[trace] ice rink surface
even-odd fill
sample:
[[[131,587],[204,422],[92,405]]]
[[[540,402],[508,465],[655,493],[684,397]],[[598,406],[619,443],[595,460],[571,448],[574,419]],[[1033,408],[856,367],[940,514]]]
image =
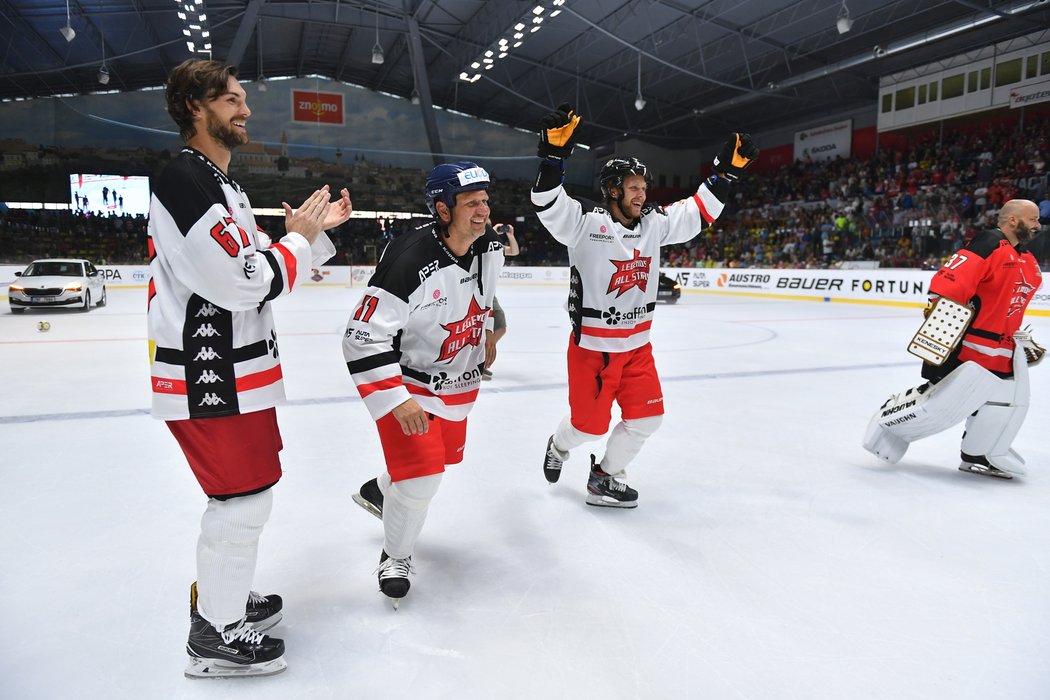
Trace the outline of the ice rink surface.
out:
[[[285,597],[285,618],[272,632],[286,640],[288,671],[271,678],[191,682],[182,675],[196,537],[205,500],[165,425],[150,418],[144,289],[111,289],[109,307],[89,312],[0,314],[1,450],[0,539],[0,698],[119,698],[338,698],[683,698],[769,700],[1042,700],[1050,695],[1050,364],[1032,369],[1033,405],[1015,446],[1028,460],[1029,476],[1006,483],[957,471],[960,427],[915,444],[898,465],[883,465],[859,446],[871,412],[891,393],[919,383],[917,362],[903,348],[921,320],[919,309],[686,294],[678,305],[657,308],[653,338],[668,414],[628,474],[641,505],[631,512],[584,506],[587,448],[574,452],[558,485],[547,485],[540,470],[546,440],[566,410],[564,289],[504,286],[498,291],[510,328],[471,418],[465,462],[446,474],[417,547],[412,591],[396,613],[379,592],[375,575],[382,540],[381,523],[351,503],[351,493],[383,468],[378,437],[341,361],[340,336],[361,289],[307,288],[277,302],[277,323],[289,402],[279,410],[285,446],[272,519],[264,532],[255,589]],[[1050,341],[1050,318],[1031,318],[1036,340]]]

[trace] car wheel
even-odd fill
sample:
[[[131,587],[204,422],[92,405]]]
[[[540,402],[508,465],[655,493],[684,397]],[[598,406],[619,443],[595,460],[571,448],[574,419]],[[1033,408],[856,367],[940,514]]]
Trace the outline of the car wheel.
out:
[[[21,314],[25,312],[25,308],[11,307],[10,309],[12,314]]]
[[[91,303],[91,295],[89,290],[85,290],[85,295],[83,307],[79,311],[87,313],[90,309]]]
[[[107,300],[107,291],[105,286],[103,286],[101,296],[97,304],[98,307],[102,307],[106,306]]]

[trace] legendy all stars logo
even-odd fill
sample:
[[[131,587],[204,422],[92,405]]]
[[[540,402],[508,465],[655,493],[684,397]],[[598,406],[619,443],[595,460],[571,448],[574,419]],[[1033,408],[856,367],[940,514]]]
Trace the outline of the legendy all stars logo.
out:
[[[620,297],[623,293],[637,286],[642,292],[646,291],[652,257],[641,257],[639,250],[635,249],[631,259],[622,261],[614,260],[609,260],[616,268],[610,280],[607,294],[616,290],[616,298]]]
[[[450,335],[443,341],[437,362],[451,362],[459,351],[469,346],[479,346],[484,333],[485,322],[489,314],[489,309],[481,307],[472,295],[469,307],[466,314],[462,320],[440,325]]]

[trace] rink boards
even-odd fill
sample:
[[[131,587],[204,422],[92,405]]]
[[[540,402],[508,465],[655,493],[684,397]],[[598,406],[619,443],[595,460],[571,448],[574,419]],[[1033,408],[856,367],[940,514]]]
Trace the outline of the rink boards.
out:
[[[764,298],[902,306],[921,306],[926,304],[929,282],[935,272],[915,269],[877,269],[823,270],[789,269],[663,268],[662,272],[677,281],[686,292]],[[568,267],[527,267],[509,266],[501,273],[500,284],[548,286],[568,285],[569,271]],[[324,266],[312,269],[304,285],[366,286],[375,266]],[[99,268],[106,277],[106,284],[115,287],[145,286],[150,275],[146,266],[100,266]],[[1042,286],[1035,294],[1027,313],[1041,316],[1050,315],[1050,292]],[[11,265],[0,265],[0,287],[6,295],[6,287],[16,279],[14,273],[24,268]]]

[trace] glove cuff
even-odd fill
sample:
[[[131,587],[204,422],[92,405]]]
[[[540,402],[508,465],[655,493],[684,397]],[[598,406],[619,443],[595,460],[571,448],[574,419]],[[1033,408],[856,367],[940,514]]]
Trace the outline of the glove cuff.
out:
[[[538,145],[537,150],[537,155],[542,158],[549,159],[554,159],[559,161],[570,156],[573,151],[572,145],[559,147],[551,144],[545,141],[541,141]]]

